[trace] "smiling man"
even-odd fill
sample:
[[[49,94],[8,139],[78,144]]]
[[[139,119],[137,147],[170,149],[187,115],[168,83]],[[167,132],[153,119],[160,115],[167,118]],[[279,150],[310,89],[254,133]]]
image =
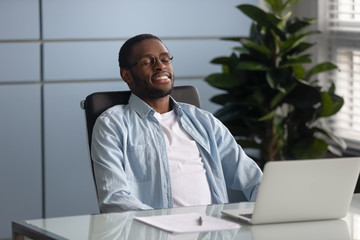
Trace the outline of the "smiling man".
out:
[[[227,187],[233,189],[242,191],[249,201],[255,200],[262,175],[261,171],[254,161],[247,156],[224,125],[210,113],[192,105],[176,102],[170,95],[174,82],[174,75],[171,63],[173,59],[167,48],[159,38],[150,34],[142,34],[127,40],[121,48],[119,54],[120,73],[122,78],[128,85],[132,93],[128,105],[117,105],[104,112],[97,120],[94,126],[92,144],[92,156],[100,207],[103,212],[114,212],[118,211],[186,206],[203,205],[228,202]]]
[[[171,63],[173,58],[170,54],[167,49],[161,41],[155,37],[147,39],[148,35],[141,35],[137,38],[128,40],[121,49],[119,55],[120,72],[123,80],[128,84],[130,89],[133,93],[144,101],[158,112],[163,113],[169,111],[169,95],[173,87],[174,81],[173,71]],[[139,38],[144,38],[144,40],[129,49],[129,45]],[[128,54],[129,50],[131,53],[130,57]]]

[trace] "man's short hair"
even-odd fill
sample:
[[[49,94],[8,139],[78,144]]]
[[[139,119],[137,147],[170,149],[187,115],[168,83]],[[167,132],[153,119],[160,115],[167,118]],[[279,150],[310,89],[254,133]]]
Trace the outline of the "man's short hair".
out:
[[[130,57],[132,53],[132,47],[136,44],[145,40],[150,39],[155,39],[160,41],[161,42],[162,42],[158,37],[151,34],[139,34],[141,35],[137,35],[129,39],[124,43],[120,49],[118,59],[120,69],[125,69],[130,65],[129,60]]]

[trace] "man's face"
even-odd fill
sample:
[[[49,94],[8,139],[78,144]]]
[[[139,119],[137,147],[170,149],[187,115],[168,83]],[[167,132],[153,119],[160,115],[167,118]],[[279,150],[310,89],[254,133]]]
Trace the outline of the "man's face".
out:
[[[132,92],[143,100],[148,99],[150,100],[160,98],[169,95],[173,87],[174,81],[173,69],[171,63],[165,63],[166,58],[169,54],[167,48],[159,41],[155,39],[147,39],[133,46],[132,51],[132,55],[130,58],[130,65],[137,63],[136,65],[126,70],[128,74],[125,81],[127,82]],[[157,59],[153,65],[148,60],[153,58]]]

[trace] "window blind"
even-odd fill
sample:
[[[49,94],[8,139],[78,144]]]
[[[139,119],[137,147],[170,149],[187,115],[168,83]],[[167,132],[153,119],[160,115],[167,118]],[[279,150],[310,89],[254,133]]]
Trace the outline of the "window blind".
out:
[[[338,66],[341,71],[333,71],[330,75],[330,79],[336,84],[336,93],[344,98],[345,102],[341,110],[330,121],[331,126],[335,133],[347,140],[349,147],[360,149],[360,60],[360,0],[328,0],[326,19],[328,39],[329,55],[330,60]]]
[[[330,0],[329,7],[329,26],[331,30],[342,31],[353,31],[358,32],[360,31],[359,27],[360,23],[360,0]]]

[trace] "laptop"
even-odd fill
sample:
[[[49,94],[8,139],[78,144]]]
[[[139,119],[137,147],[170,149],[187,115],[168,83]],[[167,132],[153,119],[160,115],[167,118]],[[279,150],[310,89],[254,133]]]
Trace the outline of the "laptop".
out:
[[[290,222],[319,220],[336,219],[342,218],[346,216],[360,172],[360,158],[340,158],[324,159],[281,161],[269,162],[264,166],[263,177],[258,193],[254,208],[250,214],[246,209],[245,215],[242,209],[222,210],[223,215],[246,221],[251,224],[260,224]]]

